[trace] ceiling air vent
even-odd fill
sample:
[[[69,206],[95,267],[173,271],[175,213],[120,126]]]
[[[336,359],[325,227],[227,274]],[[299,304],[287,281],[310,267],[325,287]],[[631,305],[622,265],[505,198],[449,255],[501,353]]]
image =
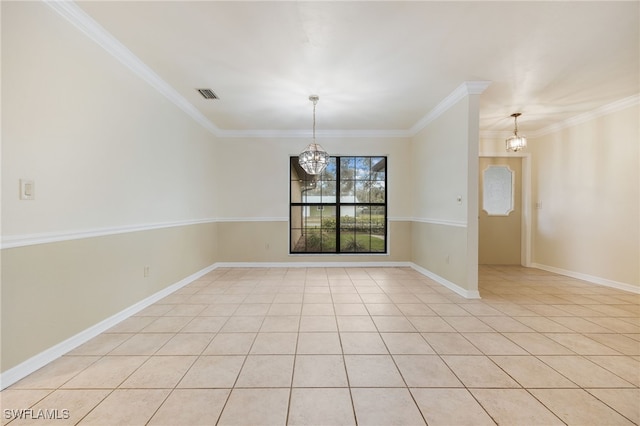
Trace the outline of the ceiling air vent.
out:
[[[195,89],[206,99],[212,99],[214,100],[219,99],[217,95],[210,89]]]

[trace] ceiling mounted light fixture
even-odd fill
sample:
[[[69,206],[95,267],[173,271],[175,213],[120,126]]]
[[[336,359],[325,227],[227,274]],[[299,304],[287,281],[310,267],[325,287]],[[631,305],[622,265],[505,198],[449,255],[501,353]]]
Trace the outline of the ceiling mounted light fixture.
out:
[[[316,143],[315,131],[316,123],[316,105],[319,99],[320,98],[316,95],[309,96],[309,100],[313,102],[313,140],[299,156],[299,164],[308,174],[313,175],[321,174],[327,165],[329,160],[329,155],[321,146]]]
[[[514,135],[513,135],[506,139],[506,150],[509,151],[517,152],[527,147],[527,138],[523,135],[518,135],[517,118],[523,114],[519,113],[513,113],[510,117],[514,117],[515,125],[514,131]]]

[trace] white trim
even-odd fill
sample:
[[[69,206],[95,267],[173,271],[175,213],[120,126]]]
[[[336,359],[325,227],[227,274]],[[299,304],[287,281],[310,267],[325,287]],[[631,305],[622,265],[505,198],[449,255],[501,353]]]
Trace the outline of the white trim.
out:
[[[481,94],[492,83],[489,81],[466,81],[460,85],[444,99],[439,103],[421,119],[417,122],[409,129],[409,133],[414,136],[419,132],[424,129],[427,125],[440,116],[466,96]]]
[[[366,267],[411,267],[411,262],[391,261],[374,262],[368,261],[355,262],[351,261],[339,262],[315,262],[310,262],[222,262],[216,263],[216,267],[237,268],[337,268]],[[371,254],[360,254],[368,256]]]
[[[10,236],[2,236],[1,249],[15,248],[19,247],[42,244],[98,237],[127,233],[167,228],[217,222],[217,219],[199,219],[197,220],[190,220],[158,223],[123,226],[119,227],[99,228],[87,230],[81,230],[62,232],[56,232]]]
[[[594,284],[626,291],[637,294],[640,294],[640,287],[635,285],[611,280],[604,278],[582,273],[537,263],[532,263],[531,267],[582,280]]]
[[[60,357],[140,311],[215,269],[223,267],[284,267],[291,268],[314,267],[410,267],[420,273],[467,299],[480,299],[479,291],[467,290],[450,281],[412,262],[282,262],[221,262],[215,263],[144,299],[137,303],[34,356],[14,367],[0,374],[0,390],[4,389]],[[553,267],[534,263],[532,267],[587,281],[596,284],[640,294],[640,287],[628,284]]]
[[[309,130],[222,130],[202,113],[191,103],[113,36],[72,1],[43,0],[45,3],[133,72],[149,84],[211,133],[217,137],[238,138],[305,138],[310,136]],[[431,121],[436,118],[466,95],[482,93],[490,83],[486,81],[470,81],[464,82],[422,119],[410,129],[352,130],[325,130],[317,133],[319,137],[363,138],[408,138],[414,135]]]
[[[289,222],[289,217],[232,217],[230,218],[219,218],[213,221],[218,222]],[[410,217],[388,217],[387,220],[391,222],[408,221],[414,220]]]
[[[529,138],[535,138],[557,132],[566,128],[572,127],[585,122],[640,104],[640,93],[632,96],[607,104],[593,110],[573,117],[565,120],[559,123],[554,124],[538,130],[533,133],[529,132]]]
[[[120,42],[72,1],[42,0],[49,6],[133,72],[140,77],[214,135],[219,137],[236,138],[248,137],[257,138],[305,138],[310,136],[309,130],[223,130],[210,120],[193,105]],[[353,130],[326,130],[316,133],[322,137],[360,138],[388,138],[399,137],[406,138],[414,136],[431,122],[466,96],[482,94],[491,83],[490,81],[465,81],[409,129]],[[640,103],[640,93],[606,105],[591,111],[528,134],[530,138],[539,137]],[[488,131],[479,133],[482,138],[501,138],[506,132]]]
[[[219,262],[211,265],[177,282],[98,323],[63,341],[45,350],[12,368],[0,374],[0,390],[4,389],[83,344],[154,303],[171,294],[206,274],[218,268],[227,267],[254,268],[275,267],[297,268],[310,267],[340,267],[344,268],[357,267],[409,267],[468,299],[480,299],[479,292],[466,290],[451,282],[411,262],[263,262]]]
[[[510,168],[508,164],[507,165],[499,164],[489,164],[482,172],[483,193],[482,206],[482,210],[489,216],[499,216],[506,217],[515,210],[515,171]],[[510,208],[507,212],[503,213],[491,213],[485,209],[484,203],[484,199],[486,192],[484,187],[486,172],[491,168],[506,168],[510,174],[511,178],[511,192],[510,196],[511,202]]]
[[[423,218],[412,218],[411,221],[416,222],[433,224],[449,226],[466,228],[468,226],[467,222],[463,221],[449,220],[445,219]]]
[[[412,262],[411,263],[411,267],[422,274],[435,281],[458,294],[467,299],[479,299],[481,298],[478,290],[467,290],[452,282]]]
[[[505,151],[499,151],[495,152],[491,151],[484,152],[480,152],[478,156],[481,157],[530,157],[532,153],[520,151],[518,152],[509,152]]]
[[[263,268],[268,267],[291,268],[323,268],[340,267],[344,268],[357,267],[409,267],[444,286],[445,287],[468,299],[480,299],[480,293],[476,290],[467,290],[452,282],[412,262],[394,261],[388,262],[221,262],[215,264],[217,268],[222,267],[232,268],[236,267],[243,268]]]
[[[572,127],[585,122],[640,104],[640,94],[636,94],[602,106],[592,110],[542,128],[532,132],[528,130],[527,135],[530,138],[536,138],[560,131],[566,128]],[[513,133],[512,131],[492,131],[486,130],[480,132],[481,139],[490,140],[503,140]]]
[[[413,221],[413,218],[411,217],[387,217],[387,220],[390,222],[409,222]]]
[[[394,130],[351,130],[329,129],[327,130],[320,130],[316,131],[316,135],[320,138],[408,138],[412,136],[411,131],[402,129]],[[219,137],[232,138],[309,138],[313,135],[310,130],[279,130],[265,129],[263,130],[222,130],[217,134]]]
[[[230,217],[228,218],[219,218],[214,221],[217,222],[222,223],[227,222],[288,222],[289,218],[287,217]]]
[[[185,278],[142,300],[106,319],[55,345],[34,356],[14,367],[0,374],[0,390],[4,389],[74,349],[149,306],[183,287],[218,267],[215,263]]]
[[[2,236],[0,249],[7,249],[35,245],[59,242],[121,234],[125,233],[145,231],[175,227],[209,223],[256,222],[288,222],[289,217],[232,217],[230,218],[215,218],[158,223],[133,225],[127,226],[91,229],[87,230],[79,230],[64,232],[54,232],[34,234],[27,234],[11,236]],[[388,218],[388,222],[395,222],[412,221],[412,218],[398,217]]]
[[[220,133],[220,129],[205,116],[195,107],[134,54],[87,14],[73,1],[64,1],[42,0],[49,6],[115,58],[181,109],[215,136]]]

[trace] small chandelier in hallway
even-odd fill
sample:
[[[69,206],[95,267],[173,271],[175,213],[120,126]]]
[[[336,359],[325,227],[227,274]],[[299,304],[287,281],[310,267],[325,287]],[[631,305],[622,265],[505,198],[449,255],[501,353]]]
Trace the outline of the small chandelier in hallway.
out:
[[[321,146],[316,143],[315,131],[316,123],[316,105],[319,99],[320,98],[316,95],[309,96],[309,100],[313,102],[313,140],[299,156],[299,164],[308,174],[313,175],[321,174],[327,165],[329,159],[329,155]]]
[[[515,113],[510,116],[514,118],[515,124],[514,135],[513,135],[506,139],[506,150],[509,151],[517,152],[527,147],[527,138],[523,135],[518,135],[517,119],[522,113]]]

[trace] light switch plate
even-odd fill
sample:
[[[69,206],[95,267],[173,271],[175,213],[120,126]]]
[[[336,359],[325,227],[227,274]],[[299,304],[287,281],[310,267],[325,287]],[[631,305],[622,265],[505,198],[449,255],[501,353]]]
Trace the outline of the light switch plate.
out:
[[[19,195],[21,200],[33,200],[35,196],[35,188],[34,181],[29,179],[20,179],[20,191]]]

